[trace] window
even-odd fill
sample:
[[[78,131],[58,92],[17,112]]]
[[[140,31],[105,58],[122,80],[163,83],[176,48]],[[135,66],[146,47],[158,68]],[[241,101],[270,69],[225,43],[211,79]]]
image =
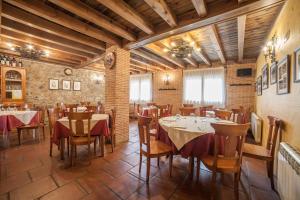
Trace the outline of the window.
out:
[[[186,103],[198,104],[209,105],[214,105],[220,107],[225,107],[225,89],[224,72],[224,68],[215,68],[213,69],[191,70],[184,71],[183,84],[183,91],[184,89],[183,97],[183,101]]]
[[[130,101],[133,102],[148,102],[152,100],[152,74],[144,74],[140,75],[131,75],[130,78]]]

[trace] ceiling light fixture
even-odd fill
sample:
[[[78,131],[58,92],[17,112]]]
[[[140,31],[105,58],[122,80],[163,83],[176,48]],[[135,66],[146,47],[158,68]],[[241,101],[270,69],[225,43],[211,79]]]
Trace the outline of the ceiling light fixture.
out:
[[[187,42],[183,40],[180,39],[170,42],[171,48],[167,49],[167,51],[169,51],[172,57],[182,58],[191,57],[192,55],[193,47],[195,43],[196,42]],[[166,52],[166,47],[163,51]]]

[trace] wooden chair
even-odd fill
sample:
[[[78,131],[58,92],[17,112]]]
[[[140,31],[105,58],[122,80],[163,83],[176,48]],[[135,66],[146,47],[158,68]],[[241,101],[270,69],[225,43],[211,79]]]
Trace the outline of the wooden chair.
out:
[[[28,132],[30,130],[38,131],[40,127],[41,129],[42,127],[43,133],[43,137],[45,140],[45,131],[44,126],[45,128],[44,119],[43,119],[45,116],[45,112],[44,114],[45,110],[43,109],[38,109],[37,112],[38,116],[38,120],[37,123],[32,124],[24,125],[17,127],[18,138],[18,142],[20,146],[21,144],[21,136],[22,132],[26,130]]]
[[[199,113],[201,117],[206,117],[206,111],[210,111],[213,107],[214,106],[201,106],[199,109]]]
[[[50,140],[50,151],[49,155],[52,156],[53,142],[53,137],[54,131],[53,129],[56,122],[59,118],[59,116],[58,109],[56,108],[50,108],[48,109],[47,110],[47,114],[49,126],[50,137],[49,142]],[[69,154],[69,138],[67,138],[67,146],[68,156]],[[60,147],[60,145],[57,146]]]
[[[168,113],[170,117],[172,114],[173,105],[172,104],[168,104]]]
[[[88,106],[84,106],[86,107],[88,112],[97,113],[97,106],[87,105]]]
[[[75,153],[75,149],[77,145],[87,145],[88,147],[89,160],[91,159],[90,152],[90,144],[94,142],[94,154],[96,154],[96,138],[90,135],[91,127],[91,123],[92,113],[88,112],[83,112],[79,113],[75,112],[70,112],[68,115],[70,131],[70,135],[71,155],[71,159],[70,157],[71,162],[71,166],[73,166],[74,162],[73,155]],[[88,121],[87,122],[87,131],[85,131],[84,124],[84,120]]]
[[[235,122],[239,124],[243,124],[245,120],[244,121],[244,116],[242,110],[239,108],[233,108],[232,111],[232,117],[231,117],[233,122]]]
[[[114,109],[111,109],[111,128],[110,133],[111,139],[111,143],[112,153],[114,150],[114,148],[116,144],[115,139],[115,130],[116,126],[115,128],[116,114],[116,108],[112,108]]]
[[[158,108],[151,108],[153,109],[149,109],[148,112],[149,113],[148,117],[150,117],[152,119],[150,125],[150,135],[155,136],[157,135],[158,128],[159,124],[158,120],[159,120],[158,112]]]
[[[216,172],[227,173],[234,173],[234,190],[236,199],[238,199],[238,187],[240,178],[242,157],[242,152],[243,146],[247,132],[250,126],[249,124],[231,124],[211,123],[211,126],[215,129],[214,144],[214,155],[210,155],[206,156],[201,159],[203,163],[208,169],[212,171],[211,192],[211,199],[214,199],[216,179]],[[224,143],[224,152],[219,152],[220,146],[220,142]]]
[[[182,104],[184,108],[185,107],[193,107],[193,104]]]
[[[167,155],[169,155],[169,163],[170,177],[172,173],[172,167],[173,155],[171,146],[168,145],[158,140],[154,140],[150,139],[150,123],[152,119],[150,117],[146,117],[139,115],[138,118],[139,139],[140,143],[140,156],[139,169],[139,173],[141,172],[142,158],[143,155],[147,157],[147,170],[146,181],[147,185],[149,183],[150,169],[150,159],[153,158],[157,158],[159,161],[159,157]]]
[[[283,122],[279,119],[272,116],[268,116],[269,124],[269,130],[267,142],[267,146],[265,147],[251,144],[245,143],[243,156],[249,157],[257,159],[266,161],[267,167],[268,176],[270,179],[272,189],[274,190],[274,181],[273,177],[274,163],[274,157],[277,138],[280,134]]]
[[[179,109],[182,116],[190,116],[193,112],[195,115],[196,109],[197,108],[190,107],[183,107],[179,108]]]
[[[168,105],[158,105],[157,108],[158,106],[159,114],[159,118],[165,117],[169,116],[169,112],[168,107],[169,109]]]
[[[215,112],[215,117],[218,118],[222,119],[223,120],[230,120],[230,116],[231,118],[232,111],[222,110],[216,109]]]
[[[150,102],[145,105],[149,106],[156,106],[158,105],[154,102]]]

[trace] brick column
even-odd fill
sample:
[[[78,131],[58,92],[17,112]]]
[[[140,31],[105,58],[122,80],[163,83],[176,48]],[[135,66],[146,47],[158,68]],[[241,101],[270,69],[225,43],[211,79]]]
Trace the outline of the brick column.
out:
[[[116,143],[128,141],[129,137],[129,79],[130,51],[126,50],[113,46],[106,50],[106,52],[110,52],[114,51],[116,56],[116,61],[114,69],[105,69],[105,111],[109,113],[111,109],[115,107],[116,109]]]

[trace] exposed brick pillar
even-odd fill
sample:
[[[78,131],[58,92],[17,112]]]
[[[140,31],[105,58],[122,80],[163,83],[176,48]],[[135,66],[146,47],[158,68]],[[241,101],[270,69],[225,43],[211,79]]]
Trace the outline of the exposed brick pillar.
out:
[[[126,50],[113,46],[106,50],[106,52],[110,52],[114,51],[116,56],[116,63],[114,69],[105,69],[105,111],[109,113],[111,109],[115,107],[116,109],[116,143],[128,141],[129,137],[129,79],[130,51]]]

